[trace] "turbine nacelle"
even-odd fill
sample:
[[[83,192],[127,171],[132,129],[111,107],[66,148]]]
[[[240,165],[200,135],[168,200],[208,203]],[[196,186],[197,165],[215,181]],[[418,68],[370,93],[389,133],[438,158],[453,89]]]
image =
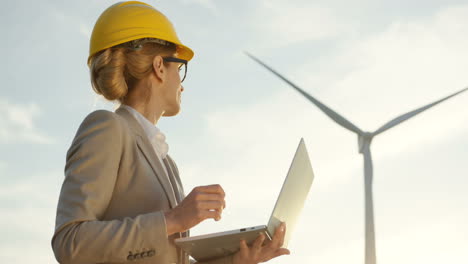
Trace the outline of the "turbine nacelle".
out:
[[[365,147],[366,146],[370,146],[372,140],[374,136],[374,133],[369,132],[365,132],[362,134],[358,134],[358,143],[359,153],[364,153]]]

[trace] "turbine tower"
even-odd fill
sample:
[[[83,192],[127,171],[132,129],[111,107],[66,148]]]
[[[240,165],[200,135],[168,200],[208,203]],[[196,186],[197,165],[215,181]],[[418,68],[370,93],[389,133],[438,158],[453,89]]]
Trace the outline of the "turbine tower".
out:
[[[363,154],[364,158],[364,172],[365,194],[365,264],[376,264],[375,236],[374,227],[373,198],[372,186],[373,180],[373,168],[370,147],[372,139],[379,134],[395,126],[434,106],[467,90],[468,90],[468,87],[441,99],[427,105],[414,110],[399,116],[388,122],[375,131],[371,132],[363,131],[339,114],[326,106],[293,83],[287,79],[258,59],[249,53],[245,52],[247,56],[248,56],[267,69],[287,83],[310,101],[330,118],[343,127],[357,134],[358,140],[359,153]]]

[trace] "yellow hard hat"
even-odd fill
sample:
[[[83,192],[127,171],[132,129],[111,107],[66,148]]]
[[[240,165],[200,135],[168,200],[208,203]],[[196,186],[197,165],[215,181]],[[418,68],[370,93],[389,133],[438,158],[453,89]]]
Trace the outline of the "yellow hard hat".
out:
[[[90,58],[98,52],[113,46],[130,41],[143,38],[154,38],[164,40],[176,44],[177,48],[178,57],[188,61],[192,59],[194,52],[189,48],[181,43],[172,24],[165,15],[160,12],[150,5],[137,1],[118,2],[107,8],[100,16],[96,22],[91,36],[88,63],[89,64]]]

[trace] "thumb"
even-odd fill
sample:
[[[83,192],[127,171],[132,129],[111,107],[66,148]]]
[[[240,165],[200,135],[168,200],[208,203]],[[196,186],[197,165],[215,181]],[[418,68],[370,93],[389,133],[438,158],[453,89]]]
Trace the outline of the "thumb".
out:
[[[277,257],[283,255],[290,255],[290,251],[288,249],[284,248],[279,248],[281,249],[276,250],[274,254],[274,257]]]

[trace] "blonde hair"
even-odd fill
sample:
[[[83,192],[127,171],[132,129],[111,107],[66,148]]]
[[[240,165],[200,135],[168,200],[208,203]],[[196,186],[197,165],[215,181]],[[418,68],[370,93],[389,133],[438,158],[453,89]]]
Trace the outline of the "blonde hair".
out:
[[[111,101],[118,100],[121,104],[125,98],[137,82],[150,74],[153,66],[153,60],[156,55],[162,55],[164,56],[176,54],[176,44],[158,39],[144,38],[142,39],[134,40],[111,47],[99,52],[91,58],[89,64],[91,81],[93,90],[98,94],[104,96],[107,100]],[[147,94],[146,99],[149,100],[150,94]]]

